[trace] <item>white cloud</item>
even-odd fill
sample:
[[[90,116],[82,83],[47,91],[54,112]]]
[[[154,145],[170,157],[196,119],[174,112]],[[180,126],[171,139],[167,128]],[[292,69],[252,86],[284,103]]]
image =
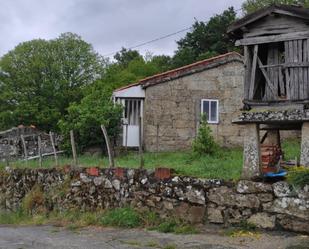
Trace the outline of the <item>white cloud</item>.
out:
[[[216,13],[220,13],[230,6],[234,6],[236,10],[239,9],[243,0],[234,0],[232,1],[224,0],[133,0],[21,0],[1,0],[2,5],[0,9],[0,29],[2,32],[0,40],[0,56],[15,47],[18,43],[37,38],[49,39],[57,37],[60,33],[67,32],[73,32],[79,34],[88,42],[92,43],[95,49],[102,54],[107,54],[118,50],[122,47],[130,47],[179,30],[191,26],[195,17],[199,20],[207,20]],[[175,41],[185,34],[185,33],[147,45],[138,49],[143,53],[150,51],[156,54],[172,54],[176,47]]]

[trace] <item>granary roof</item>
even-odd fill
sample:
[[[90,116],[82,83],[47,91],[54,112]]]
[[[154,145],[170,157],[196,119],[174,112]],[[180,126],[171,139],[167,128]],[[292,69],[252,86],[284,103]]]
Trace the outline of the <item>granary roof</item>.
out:
[[[309,9],[299,6],[274,4],[268,7],[263,8],[257,11],[247,15],[244,17],[236,21],[231,25],[229,27],[227,31],[227,32],[235,35],[235,33],[240,32],[241,32],[240,29],[245,26],[273,13],[290,16],[301,18],[307,20],[309,20]]]
[[[119,88],[114,91],[118,91],[135,86],[140,85],[144,88],[157,84],[165,82],[181,77],[195,73],[227,63],[232,61],[236,61],[243,62],[242,55],[236,52],[230,52],[225,54],[214,57],[196,62],[188,65],[171,70],[161,73],[142,79],[138,82]]]

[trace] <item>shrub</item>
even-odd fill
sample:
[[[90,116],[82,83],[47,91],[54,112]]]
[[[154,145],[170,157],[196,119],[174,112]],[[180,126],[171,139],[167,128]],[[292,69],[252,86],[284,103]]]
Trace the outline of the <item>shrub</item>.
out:
[[[208,154],[213,154],[217,151],[218,147],[218,146],[215,142],[210,128],[207,122],[206,117],[205,115],[202,115],[201,119],[201,123],[198,132],[197,136],[194,140],[192,144],[192,149],[194,153],[199,155]]]
[[[26,195],[23,200],[22,205],[23,209],[28,213],[32,214],[34,211],[38,211],[39,212],[44,210],[45,208],[44,209],[45,198],[40,186],[38,185],[34,185],[30,192],[26,194]]]
[[[297,188],[301,188],[305,186],[307,184],[309,184],[309,169],[307,169],[304,167],[297,167],[292,169],[288,172],[288,176],[287,179],[290,184]]]
[[[101,219],[101,224],[111,226],[122,227],[129,228],[138,227],[141,223],[141,219],[139,215],[134,209],[130,208],[117,208],[113,210],[111,210],[106,212]]]

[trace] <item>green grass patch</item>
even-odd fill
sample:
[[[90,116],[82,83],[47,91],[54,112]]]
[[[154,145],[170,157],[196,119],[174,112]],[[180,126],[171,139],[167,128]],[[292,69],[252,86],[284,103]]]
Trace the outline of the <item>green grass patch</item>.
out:
[[[133,209],[128,207],[124,208],[117,208],[103,212],[82,212],[74,210],[62,212],[44,212],[32,214],[22,209],[15,212],[0,212],[0,224],[31,225],[41,225],[46,224],[53,225],[57,227],[65,227],[70,230],[75,231],[83,227],[86,227],[91,225],[100,226],[108,226],[126,228],[131,228],[142,227],[147,228],[150,230],[156,230],[164,233],[187,234],[193,234],[198,233],[196,228],[180,220],[171,218],[167,219],[162,219],[156,214],[152,212],[148,212],[140,213]]]
[[[296,188],[301,188],[305,186],[307,184],[309,184],[309,169],[308,169],[304,167],[291,167],[293,168],[289,169],[288,176],[287,178],[288,182]]]
[[[150,230],[156,230],[163,233],[167,233],[184,234],[194,234],[198,233],[197,229],[193,226],[174,218],[168,218],[170,219],[163,220],[156,226],[150,228]]]
[[[235,148],[233,149],[219,149],[214,155],[208,155],[196,156],[189,152],[173,152],[151,153],[144,153],[145,167],[147,169],[153,169],[157,167],[165,167],[174,169],[177,174],[207,178],[236,179],[240,177],[242,165],[242,148]],[[139,166],[139,156],[137,152],[130,152],[126,155],[119,156],[115,158],[115,167],[138,168]],[[99,157],[85,156],[83,155],[78,158],[79,165],[85,167],[109,167],[108,158],[104,157]],[[10,162],[10,166],[14,168],[38,168],[39,166],[38,161],[30,161],[27,163],[23,161]],[[46,168],[54,167],[55,165],[52,157],[43,159],[43,167]],[[68,157],[59,157],[59,165],[67,165],[72,163],[72,159]],[[4,167],[4,163],[0,161],[0,166]]]
[[[301,149],[300,141],[301,143],[300,139],[288,139],[290,140],[285,140],[282,144],[282,149],[284,153],[284,159],[287,160],[293,160],[296,158],[300,158],[300,147]]]
[[[137,227],[141,225],[141,218],[140,216],[134,209],[130,208],[115,208],[117,209],[110,210],[106,212],[100,220],[100,223],[103,225],[119,227],[128,228],[132,228]]]

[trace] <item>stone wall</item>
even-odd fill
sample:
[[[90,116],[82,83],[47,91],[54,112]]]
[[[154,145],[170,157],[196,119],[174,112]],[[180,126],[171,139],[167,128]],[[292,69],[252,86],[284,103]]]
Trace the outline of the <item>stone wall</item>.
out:
[[[47,210],[63,210],[73,208],[88,210],[105,209],[130,205],[141,210],[152,210],[163,216],[177,216],[192,223],[212,223],[229,225],[247,221],[261,228],[270,229],[282,229],[309,233],[309,184],[302,189],[295,190],[285,182],[279,182],[272,184],[242,180],[237,183],[215,180],[200,179],[191,177],[179,176],[172,176],[163,180],[157,178],[154,171],[126,169],[93,169],[80,169],[68,170],[44,169],[35,170],[27,169],[18,169],[2,171],[0,175],[0,210],[16,210],[20,206],[25,195],[40,186],[44,194],[44,205]]]
[[[193,139],[196,135],[201,115],[201,99],[219,99],[219,123],[211,125],[215,139],[223,146],[229,146],[242,145],[243,141],[242,134],[243,130],[241,125],[232,124],[232,119],[236,118],[240,113],[238,112],[242,105],[243,83],[243,64],[239,59],[237,60],[228,62],[206,70],[151,86],[146,88],[146,92],[144,112],[144,141],[146,150],[151,151],[166,151],[185,150],[190,148]]]

